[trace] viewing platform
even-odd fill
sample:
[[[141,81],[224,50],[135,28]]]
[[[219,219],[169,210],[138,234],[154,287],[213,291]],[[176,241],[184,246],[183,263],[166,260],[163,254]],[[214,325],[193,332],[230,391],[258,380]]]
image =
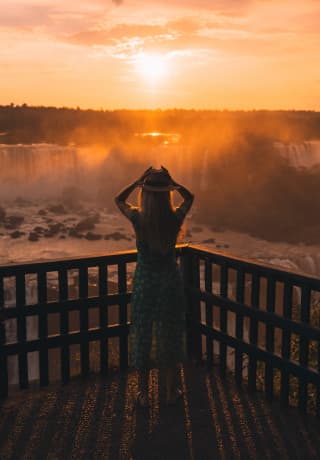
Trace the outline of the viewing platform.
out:
[[[137,372],[130,369],[128,343],[130,328],[130,296],[137,251],[120,252],[109,255],[0,266],[0,392],[1,396],[0,443],[0,459],[7,459],[196,459],[320,459],[320,280],[302,274],[290,272],[193,245],[177,246],[177,259],[182,269],[188,302],[187,333],[188,364],[179,368],[179,384],[183,391],[183,398],[173,408],[165,405],[163,390],[164,375],[161,370],[151,369],[149,376],[149,408],[138,408],[135,403],[139,385]]]

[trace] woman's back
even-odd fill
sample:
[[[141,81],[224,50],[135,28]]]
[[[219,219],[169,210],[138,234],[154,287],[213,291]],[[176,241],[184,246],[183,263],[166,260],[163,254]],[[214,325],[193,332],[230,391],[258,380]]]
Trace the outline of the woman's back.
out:
[[[164,168],[163,172],[147,170],[140,180],[130,185],[120,193],[116,199],[116,203],[125,216],[132,222],[136,236],[136,243],[138,251],[136,268],[133,279],[133,288],[131,298],[130,352],[132,365],[140,370],[147,369],[153,366],[173,366],[185,358],[185,323],[186,305],[184,293],[184,286],[180,270],[176,260],[175,246],[178,234],[186,214],[192,205],[193,195],[184,187],[174,182]],[[132,206],[126,200],[130,193],[140,184],[141,188],[139,207]],[[172,189],[177,189],[185,200],[176,210],[172,204]]]
[[[179,230],[181,225],[179,213],[172,213],[176,222],[175,225],[175,229],[171,235],[171,240],[167,238],[165,250],[160,247],[161,251],[157,250],[158,248],[153,247],[145,237],[144,239],[144,234],[141,230],[142,219],[141,212],[134,210],[131,217],[131,221],[135,230],[136,240],[136,244],[138,252],[138,262],[141,263],[148,264],[156,270],[158,264],[160,269],[167,265],[170,265],[175,262],[176,258],[175,253],[175,247]]]

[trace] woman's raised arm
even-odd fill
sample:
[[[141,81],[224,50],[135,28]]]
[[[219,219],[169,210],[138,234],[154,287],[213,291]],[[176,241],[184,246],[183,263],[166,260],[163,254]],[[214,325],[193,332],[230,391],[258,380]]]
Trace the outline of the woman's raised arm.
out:
[[[172,181],[173,185],[175,186],[177,191],[182,195],[183,201],[177,208],[178,211],[178,209],[182,212],[184,216],[187,214],[191,207],[193,203],[194,199],[194,194],[189,191],[186,187],[174,181]]]
[[[142,185],[143,181],[151,168],[153,167],[149,167],[143,174],[140,178],[127,186],[121,191],[119,193],[114,199],[116,204],[121,212],[129,219],[131,218],[132,210],[136,209],[133,205],[128,202],[127,199],[134,189]]]
[[[173,180],[168,170],[163,166],[161,166],[161,170],[162,168],[169,176],[172,184],[175,188],[181,195],[183,199],[183,201],[175,210],[181,212],[183,218],[186,214],[187,214],[191,207],[193,203],[194,199],[194,195],[184,186],[180,184]]]
[[[115,198],[115,202],[119,209],[126,217],[130,219],[132,211],[135,207],[127,201],[127,199],[134,189],[138,187],[139,185],[138,181],[135,181],[123,189]]]

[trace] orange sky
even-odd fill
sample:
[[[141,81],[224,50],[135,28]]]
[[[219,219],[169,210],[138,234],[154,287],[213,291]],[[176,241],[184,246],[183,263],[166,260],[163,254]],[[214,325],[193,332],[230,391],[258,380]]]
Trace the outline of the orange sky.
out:
[[[18,104],[68,106],[72,107],[113,109],[122,108],[166,108],[291,109],[307,109],[320,110],[320,0],[312,0],[86,0],[0,0],[0,104],[14,103]]]

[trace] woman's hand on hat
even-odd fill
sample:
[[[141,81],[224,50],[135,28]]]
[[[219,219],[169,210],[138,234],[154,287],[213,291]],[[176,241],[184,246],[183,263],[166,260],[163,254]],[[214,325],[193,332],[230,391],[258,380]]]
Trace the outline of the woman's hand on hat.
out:
[[[137,185],[140,186],[143,184],[144,180],[149,173],[152,169],[152,166],[150,166],[141,176],[136,182]]]
[[[173,180],[168,170],[168,169],[161,165],[161,169],[167,174],[170,179],[170,181],[174,181]]]
[[[180,187],[180,183],[179,185],[176,181],[175,182],[172,178],[168,170],[169,169],[167,169],[163,166],[161,164],[161,169],[167,173],[170,179],[171,184],[176,187]]]

